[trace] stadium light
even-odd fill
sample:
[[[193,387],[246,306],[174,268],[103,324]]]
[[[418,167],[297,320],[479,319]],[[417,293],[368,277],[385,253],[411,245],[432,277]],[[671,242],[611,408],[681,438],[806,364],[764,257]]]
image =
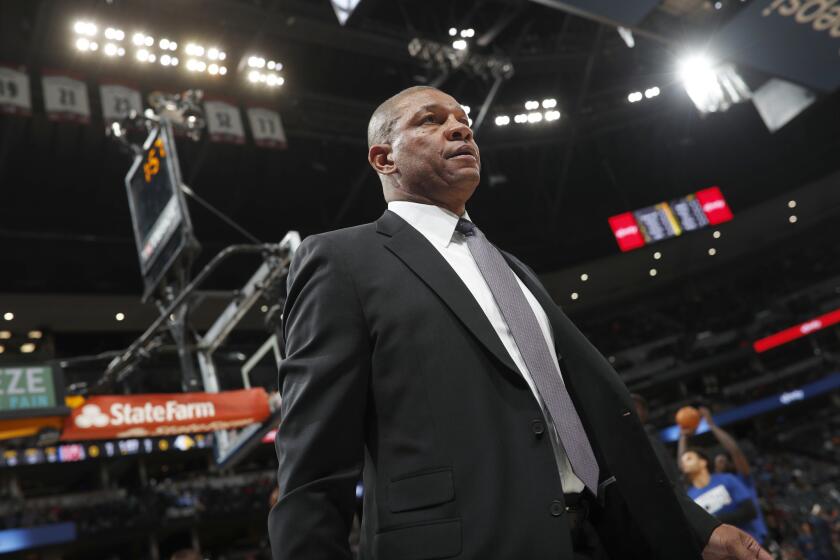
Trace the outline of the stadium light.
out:
[[[448,33],[449,31],[449,35],[453,37],[457,35],[458,34],[458,30],[454,27],[450,27]]]
[[[571,294],[571,298],[572,300],[576,300],[579,298],[579,294],[576,292],[572,292]]]
[[[542,113],[536,112],[532,112],[527,115],[527,119],[528,123],[532,123],[531,124],[540,122],[544,119]]]
[[[797,204],[798,203],[794,200],[790,200],[788,203],[788,208],[792,209],[796,208]]]
[[[789,221],[791,224],[795,224],[798,220],[797,216],[796,215],[792,215],[789,217]]]
[[[89,21],[79,20],[74,23],[73,29],[77,34],[92,37],[97,34],[97,27],[95,23]]]
[[[520,124],[526,123],[528,120],[528,115],[526,114],[516,114],[514,118],[514,122]]]
[[[6,312],[3,316],[4,320],[8,321],[12,321],[14,318],[14,313],[10,312]]]
[[[38,339],[42,339],[43,337],[43,332],[39,330],[33,330],[28,332],[28,338],[37,340]]]
[[[644,94],[646,98],[650,99],[659,95],[660,93],[660,88],[655,86],[650,88],[646,89]]]
[[[660,260],[662,257],[662,253],[658,251],[655,251],[653,255],[654,260]]]
[[[651,277],[655,277],[657,274],[658,273],[656,268],[652,268],[649,270],[649,274]]]
[[[115,314],[115,317],[116,321],[120,322],[124,320],[125,318],[125,314],[121,312],[119,312]]]
[[[546,111],[544,115],[545,120],[551,122],[549,121],[554,121],[559,120],[561,115],[559,111],[553,110],[549,111]]]
[[[498,126],[505,126],[509,124],[511,120],[509,116],[505,115],[500,115],[495,118],[495,124]]]
[[[716,249],[712,247],[713,248],[709,248],[708,253],[709,256],[713,256],[716,255]]]
[[[557,103],[556,99],[552,98],[547,98],[549,99],[544,99],[542,102],[542,107],[545,109],[552,109],[556,107]]]
[[[533,111],[539,108],[539,104],[538,102],[533,100],[528,100],[530,101],[526,101],[524,105],[525,109],[529,111]]]
[[[4,330],[0,331],[0,340],[6,340],[11,339],[12,335],[11,331],[7,330]]]
[[[5,351],[5,347],[2,345],[0,345],[0,354],[4,353]]]
[[[686,92],[701,113],[724,111],[732,105],[749,99],[751,95],[749,88],[732,64],[719,64],[704,54],[694,54],[680,60],[678,72]]]
[[[247,68],[247,72],[246,76],[248,81],[253,84],[264,84],[271,88],[282,86],[285,82],[285,78],[278,73],[283,69],[283,65],[280,61],[269,60],[262,56],[258,55],[248,55],[243,59]],[[219,67],[219,73],[223,75],[227,70],[223,67]]]
[[[452,46],[455,50],[466,50],[467,46],[467,42],[466,41],[462,39],[458,39],[458,40],[453,41]]]
[[[31,353],[35,351],[36,347],[35,343],[28,342],[21,345],[20,348],[21,353]]]
[[[589,277],[590,276],[586,273],[582,273],[580,277],[581,281],[585,282],[588,281]]]
[[[630,103],[634,103],[638,102],[642,100],[643,96],[642,92],[638,91],[634,92],[633,92],[628,95],[628,100]]]
[[[720,231],[717,231],[717,230],[713,232],[713,238],[718,239],[722,236],[721,235]]]

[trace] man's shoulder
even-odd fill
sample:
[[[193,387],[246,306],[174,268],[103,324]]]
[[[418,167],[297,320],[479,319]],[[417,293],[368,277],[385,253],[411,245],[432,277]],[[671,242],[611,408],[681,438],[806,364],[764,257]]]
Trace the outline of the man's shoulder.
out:
[[[342,251],[345,251],[353,247],[364,247],[363,242],[368,242],[376,236],[376,222],[375,222],[313,234],[306,237],[302,242],[310,248],[321,246],[330,246]]]

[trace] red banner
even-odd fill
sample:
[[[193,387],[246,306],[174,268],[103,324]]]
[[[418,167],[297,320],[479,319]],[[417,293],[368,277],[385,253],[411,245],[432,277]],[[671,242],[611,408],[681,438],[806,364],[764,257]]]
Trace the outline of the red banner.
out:
[[[753,345],[755,352],[760,353],[803,337],[811,333],[825,328],[832,325],[840,323],[840,309],[838,309],[818,317],[755,341]]]
[[[267,393],[260,388],[216,393],[192,393],[94,396],[86,399],[85,404],[75,409],[65,421],[61,437],[62,441],[143,437],[215,431],[225,429],[240,428],[253,423],[264,421],[270,414]]]
[[[626,251],[641,247],[645,245],[645,241],[632,212],[627,212],[609,218],[609,223],[612,229],[621,250]]]
[[[716,225],[733,219],[733,215],[728,205],[719,188],[715,186],[705,189],[696,192],[696,196],[701,205],[710,225]]]

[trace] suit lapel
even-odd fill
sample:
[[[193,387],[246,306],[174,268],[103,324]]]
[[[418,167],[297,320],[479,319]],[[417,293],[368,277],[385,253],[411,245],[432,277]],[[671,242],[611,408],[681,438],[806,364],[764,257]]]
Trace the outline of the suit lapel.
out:
[[[385,247],[397,257],[433,291],[437,294],[473,335],[501,362],[518,375],[520,374],[509,354],[484,313],[469,290],[457,274],[433,246],[417,231],[393,212],[386,211],[377,223],[377,231],[390,237],[385,243]]]

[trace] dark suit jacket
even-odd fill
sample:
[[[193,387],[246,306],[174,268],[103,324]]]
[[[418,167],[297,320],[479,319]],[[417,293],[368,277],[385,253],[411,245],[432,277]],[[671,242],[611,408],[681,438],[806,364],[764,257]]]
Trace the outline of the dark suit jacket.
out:
[[[354,509],[354,488],[362,470],[365,493],[361,551],[367,560],[419,560],[430,559],[511,560],[572,559],[572,552],[560,478],[538,404],[482,310],[453,269],[426,239],[397,215],[387,210],[378,222],[309,237],[299,247],[289,274],[284,328],[286,357],[279,367],[284,416],[276,438],[281,496],[268,518],[274,560],[350,559],[347,541]],[[551,322],[561,369],[599,460],[603,479],[611,475],[618,479],[607,494],[608,542],[621,541],[622,558],[681,560],[699,558],[701,547],[719,523],[670,485],[636,416],[630,396],[610,365],[558,308],[530,269],[506,253],[510,266],[543,306]]]

